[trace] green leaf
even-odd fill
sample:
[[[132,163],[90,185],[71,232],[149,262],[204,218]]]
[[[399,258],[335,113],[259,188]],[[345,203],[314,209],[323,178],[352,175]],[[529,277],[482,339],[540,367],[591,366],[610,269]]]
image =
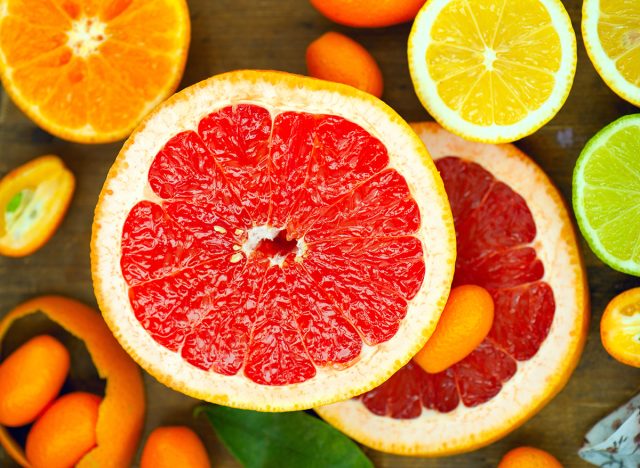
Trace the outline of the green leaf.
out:
[[[23,191],[20,191],[13,196],[8,203],[6,207],[6,212],[8,213],[12,213],[16,211],[19,207],[22,201],[24,195]]]
[[[342,468],[372,468],[373,464],[353,441],[323,421],[303,412],[275,413],[265,413],[236,409],[215,405],[202,405],[196,409],[195,415],[205,414],[219,437],[236,458],[247,468],[282,468],[293,467],[318,468],[323,467]]]

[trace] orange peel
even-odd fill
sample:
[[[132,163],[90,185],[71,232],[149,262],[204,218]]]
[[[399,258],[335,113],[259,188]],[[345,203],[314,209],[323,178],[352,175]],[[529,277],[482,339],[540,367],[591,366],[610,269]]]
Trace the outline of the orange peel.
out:
[[[91,308],[75,300],[59,296],[41,296],[22,303],[7,314],[0,322],[0,343],[16,320],[40,312],[72,334],[84,342],[100,377],[106,380],[105,394],[100,408],[96,430],[97,446],[84,456],[77,465],[79,468],[103,466],[128,466],[131,462],[137,447],[144,421],[145,409],[144,389],[140,370],[119,345],[98,313]],[[30,466],[23,449],[11,436],[5,427],[0,426],[0,443],[14,460],[22,466]]]

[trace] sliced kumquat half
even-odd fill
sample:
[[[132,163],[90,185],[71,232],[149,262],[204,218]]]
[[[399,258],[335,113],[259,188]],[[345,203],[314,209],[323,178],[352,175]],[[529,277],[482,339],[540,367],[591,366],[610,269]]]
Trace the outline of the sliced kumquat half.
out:
[[[0,181],[0,254],[15,257],[25,256],[34,252],[44,245],[53,234],[64,217],[72,197],[75,186],[75,178],[57,156],[47,155],[35,159],[13,170]]]
[[[640,367],[640,288],[635,288],[626,291],[615,297],[606,307],[600,326],[602,343],[608,353],[620,362],[636,367]]]

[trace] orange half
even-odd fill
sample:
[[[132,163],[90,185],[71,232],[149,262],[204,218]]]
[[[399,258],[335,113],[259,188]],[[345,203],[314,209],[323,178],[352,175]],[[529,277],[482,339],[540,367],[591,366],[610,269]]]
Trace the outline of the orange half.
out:
[[[0,75],[5,88],[19,108],[45,130],[61,138],[82,143],[101,143],[119,140],[127,136],[149,111],[174,91],[182,76],[190,38],[190,23],[188,9],[184,0],[111,0],[102,2],[71,0],[6,0],[0,8]]]

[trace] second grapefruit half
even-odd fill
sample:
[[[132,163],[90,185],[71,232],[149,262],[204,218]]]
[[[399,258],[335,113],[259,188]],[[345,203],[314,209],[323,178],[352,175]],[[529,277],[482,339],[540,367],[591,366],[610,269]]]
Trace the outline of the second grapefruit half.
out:
[[[455,262],[455,240],[451,213],[442,182],[420,139],[398,115],[376,98],[347,86],[276,72],[239,71],[217,76],[180,92],[156,110],[129,138],[109,174],[96,209],[92,243],[92,268],[95,291],[105,319],[123,346],[143,367],[162,382],[189,395],[225,405],[269,411],[282,411],[307,408],[351,397],[377,386],[410,360],[431,335],[447,298]]]
[[[431,123],[413,125],[435,160],[449,196],[457,235],[458,254],[453,286],[474,285],[484,288],[491,294],[495,306],[492,326],[486,338],[465,358],[439,373],[428,373],[412,361],[382,385],[358,398],[316,409],[322,417],[361,443],[379,450],[402,454],[429,456],[447,455],[472,450],[498,439],[531,417],[563,387],[577,363],[585,341],[588,321],[588,294],[585,275],[572,224],[560,195],[540,168],[512,145],[493,145],[468,142]]]

